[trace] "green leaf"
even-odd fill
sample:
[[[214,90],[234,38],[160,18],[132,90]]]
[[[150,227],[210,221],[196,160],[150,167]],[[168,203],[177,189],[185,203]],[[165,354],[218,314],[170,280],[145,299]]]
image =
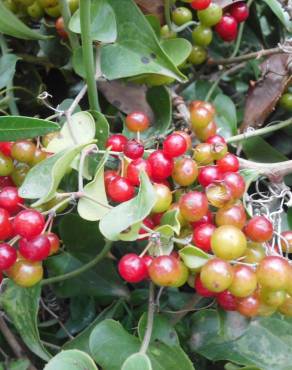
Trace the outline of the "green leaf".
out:
[[[37,285],[31,288],[21,288],[8,278],[3,283],[0,298],[0,305],[11,320],[21,338],[30,350],[45,361],[48,361],[51,356],[49,354],[41,343],[37,326],[37,319],[41,289],[39,285]]]
[[[18,360],[12,361],[7,364],[3,365],[3,368],[1,364],[0,365],[0,370],[28,370],[30,366],[30,364],[29,360],[25,359],[20,359]]]
[[[258,162],[264,162],[262,163],[284,161],[289,159],[281,153],[275,149],[262,138],[260,137],[253,137],[242,142],[243,150],[246,155],[247,155],[248,159]]]
[[[13,54],[6,54],[1,57],[0,58],[0,89],[1,89],[7,86],[7,85],[13,78],[17,61],[21,59],[20,58]]]
[[[290,229],[292,229],[292,208],[289,208],[287,212],[288,224]]]
[[[31,40],[43,40],[48,38],[40,33],[34,31],[28,27],[15,15],[10,11],[7,8],[1,0],[0,3],[0,17],[1,21],[0,26],[0,32],[5,34],[11,36],[22,39]]]
[[[248,190],[252,182],[254,182],[259,178],[260,174],[257,170],[253,169],[242,169],[244,170],[240,170],[240,173],[243,178],[244,178],[246,186],[245,191],[249,191]]]
[[[225,370],[261,370],[260,368],[252,366],[244,366],[244,367],[236,365],[231,363],[227,363],[224,367]]]
[[[56,123],[49,121],[30,117],[10,116],[0,116],[0,141],[15,141],[20,139],[24,139],[33,138],[37,136],[41,136],[51,132],[58,131],[59,127]]]
[[[106,162],[108,157],[108,153],[105,153],[99,164],[93,181],[86,184],[83,191],[85,195],[89,196],[91,199],[83,197],[79,199],[78,206],[78,212],[81,217],[86,220],[91,221],[98,221],[104,217],[108,213],[110,209],[107,198],[104,181],[104,166]],[[96,202],[92,201],[93,198]]]
[[[200,249],[192,245],[188,245],[179,251],[179,254],[181,258],[184,262],[187,267],[192,270],[196,270],[200,268],[205,265],[210,258],[212,258],[212,256],[206,253]]]
[[[218,94],[213,102],[216,109],[216,118],[215,120],[218,127],[218,133],[226,138],[236,134],[237,130],[237,121],[236,108],[232,100],[227,96],[223,94]]]
[[[36,207],[48,201],[53,198],[60,183],[66,172],[74,159],[82,150],[87,144],[82,144],[64,150],[48,158],[32,168],[27,175],[23,184],[19,189],[20,196],[26,199],[39,199],[32,205]]]
[[[289,370],[290,364],[292,360],[292,355],[290,350],[292,343],[291,327],[292,323],[291,320],[279,315],[274,315],[270,317],[254,318],[253,320],[249,320],[237,313],[218,312],[214,310],[205,310],[197,313],[192,316],[192,335],[189,342],[191,350],[197,352],[212,361],[227,360],[235,363],[241,365],[258,367],[262,370]]]
[[[288,12],[284,8],[278,0],[264,0],[264,1],[271,9],[278,18],[289,32],[292,32],[292,21],[290,16]]]
[[[162,225],[155,228],[155,231],[159,233],[160,235],[160,250],[163,255],[170,255],[173,250],[174,247],[174,243],[172,239],[174,235],[174,230],[172,226],[170,225]],[[149,250],[149,253],[154,256],[157,252],[157,248],[154,244]]]
[[[179,81],[185,81],[186,77],[182,74],[161,47],[157,38],[152,28],[133,0],[107,0],[113,9],[116,17],[118,35],[116,43],[109,45],[102,46],[101,51],[101,69],[106,78],[110,80],[150,73],[165,75],[176,79]]]
[[[91,17],[91,25],[90,27],[92,40],[98,41],[105,44],[108,43],[112,43],[116,40],[117,36],[117,27],[115,13],[110,5],[107,0],[92,0],[90,13]],[[77,10],[72,17],[70,21],[69,26],[70,30],[76,33],[81,33],[80,18],[80,10]]]
[[[180,229],[181,227],[180,223],[178,219],[179,210],[177,209],[173,209],[175,210],[172,210],[165,212],[161,220],[160,225],[169,225],[172,229],[177,235],[180,233]]]
[[[106,145],[106,142],[109,136],[110,131],[108,122],[104,115],[102,113],[95,111],[89,111],[89,112],[93,117],[95,121],[96,131],[95,137],[97,140],[97,144],[99,149],[105,149]]]
[[[141,221],[149,214],[155,203],[155,193],[152,185],[147,175],[143,171],[141,174],[141,184],[138,195],[134,198],[130,200],[119,205],[111,210],[104,216],[100,222],[100,230],[107,239],[115,241],[120,239],[120,233],[126,230],[133,225]]]
[[[83,352],[76,350],[70,350],[66,351],[62,351],[49,361],[49,363],[45,366],[44,370],[98,370],[94,362],[91,357],[87,354]]]
[[[178,66],[182,64],[188,57],[191,52],[192,48],[192,46],[190,42],[183,38],[176,38],[174,39],[166,39],[161,41],[161,45],[166,54],[167,54],[176,66]]]
[[[126,360],[123,364],[121,370],[152,370],[152,367],[151,362],[148,356],[144,354],[139,353],[135,353],[126,359]]]

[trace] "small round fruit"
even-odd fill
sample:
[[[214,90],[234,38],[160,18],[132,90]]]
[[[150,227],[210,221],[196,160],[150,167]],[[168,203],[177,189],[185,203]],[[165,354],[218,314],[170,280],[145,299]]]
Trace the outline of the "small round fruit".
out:
[[[222,173],[229,172],[238,172],[239,168],[239,162],[238,158],[234,154],[228,153],[221,159],[217,160],[217,162],[216,163]]]
[[[172,177],[173,179],[178,185],[183,186],[188,186],[194,183],[197,178],[198,174],[198,168],[196,162],[190,158],[183,158],[176,161],[172,172]]]
[[[254,217],[250,219],[244,229],[246,236],[250,239],[255,242],[261,243],[269,241],[273,236],[273,226],[271,222],[264,216],[254,216]]]
[[[192,20],[192,13],[188,8],[184,7],[177,7],[172,13],[172,19],[175,24],[179,26],[180,26]]]
[[[216,229],[215,225],[207,223],[205,223],[195,228],[193,233],[192,242],[195,246],[205,251],[206,252],[210,252],[211,250],[211,238],[213,234]]]
[[[15,142],[12,147],[11,154],[12,158],[20,162],[29,163],[33,160],[33,158],[36,148],[35,144],[31,141],[25,140],[21,140],[16,142]]]
[[[160,183],[155,183],[157,184],[152,185],[156,195],[156,201],[152,209],[152,212],[157,213],[164,212],[169,209],[170,206],[172,202],[172,194],[168,186],[165,185]]]
[[[236,311],[237,309],[237,301],[236,297],[229,291],[227,290],[218,294],[216,297],[218,304],[218,305],[226,311]]]
[[[61,38],[66,40],[68,38],[68,34],[65,29],[64,21],[63,17],[58,17],[55,23],[55,27],[58,34]]]
[[[220,20],[222,18],[223,12],[222,8],[218,5],[214,3],[211,3],[206,9],[198,11],[197,15],[201,23],[206,26],[211,27],[216,25]]]
[[[184,137],[185,140],[187,144],[187,151],[191,149],[192,147],[192,140],[190,135],[184,131],[176,131],[173,133],[178,134],[179,134]]]
[[[258,283],[264,288],[272,290],[279,290],[286,289],[290,274],[290,266],[287,260],[281,257],[275,256],[266,256],[260,263],[257,268],[257,275]]]
[[[212,29],[203,25],[200,24],[193,30],[192,34],[192,38],[195,44],[200,46],[205,47],[209,45],[212,41],[213,35]]]
[[[278,311],[284,315],[288,317],[292,317],[292,297],[289,295],[288,294],[285,301],[279,308],[278,306]]]
[[[34,153],[32,161],[30,163],[31,166],[34,166],[41,162],[47,158],[48,158],[49,155],[50,154],[42,150],[37,148]]]
[[[188,57],[188,61],[194,65],[200,65],[204,63],[207,60],[208,54],[205,48],[201,47],[202,46],[195,45],[194,47],[193,45],[191,52]]]
[[[207,165],[212,163],[213,161],[212,147],[210,144],[206,143],[203,143],[199,144],[195,147],[193,157],[196,162],[201,165]]]
[[[13,221],[13,226],[15,234],[27,239],[31,239],[36,236],[42,233],[45,225],[45,219],[43,215],[39,212],[34,210],[24,210],[19,212],[16,216]]]
[[[235,18],[229,14],[225,14],[221,19],[217,25],[216,24],[215,30],[221,39],[225,41],[230,42],[236,39],[238,32],[238,24]]]
[[[162,39],[172,39],[176,38],[177,35],[176,32],[175,32],[170,29],[169,28],[167,24],[165,25],[163,25],[160,30],[160,35]]]
[[[118,267],[119,273],[124,280],[130,283],[137,283],[142,281],[146,279],[148,275],[147,266],[142,258],[137,255],[133,253],[129,253],[122,257],[118,264]]]
[[[271,291],[268,289],[264,289],[264,288],[260,290],[260,298],[263,303],[269,306],[277,307],[282,305],[285,301],[287,294],[285,291],[286,290],[281,290]]]
[[[54,233],[53,232],[49,232],[45,234],[48,239],[50,243],[50,250],[49,254],[50,256],[57,253],[59,251],[60,247],[60,240],[58,236]]]
[[[211,244],[212,250],[216,256],[225,260],[234,260],[244,255],[246,250],[247,244],[246,238],[242,231],[234,226],[230,225],[224,225],[217,228],[214,232],[211,238]]]
[[[8,141],[4,142],[0,142],[0,152],[4,154],[5,156],[10,157],[11,155],[11,153],[12,145],[15,143]]]
[[[123,152],[125,145],[126,144],[128,140],[124,135],[120,134],[113,134],[107,139],[106,146],[107,148],[111,147],[111,151],[118,152]]]
[[[192,0],[191,3],[191,7],[196,10],[203,10],[209,7],[211,3],[212,0]]]
[[[39,235],[29,240],[27,240],[23,238],[19,240],[19,253],[26,259],[32,261],[41,261],[45,259],[49,256],[50,252],[51,245],[49,240],[47,236],[43,235]]]
[[[7,272],[7,275],[19,286],[27,288],[37,284],[43,277],[43,268],[41,262],[36,262],[28,261],[23,259],[19,259]]]
[[[187,149],[187,143],[183,136],[179,134],[173,133],[166,138],[163,143],[163,153],[164,153],[166,157],[171,158],[179,157],[185,153]]]
[[[1,243],[0,246],[0,271],[6,270],[12,267],[15,262],[16,262],[17,258],[17,253],[15,249],[10,245],[6,243]]]
[[[237,311],[242,315],[248,317],[253,317],[257,315],[260,306],[260,302],[257,294],[255,292],[253,295],[243,298],[238,299],[237,302]]]
[[[238,2],[233,4],[232,4],[228,10],[232,17],[233,16],[235,18],[238,23],[240,23],[246,21],[249,16],[249,9],[246,3],[244,2]]]
[[[71,14],[73,14],[79,7],[79,1],[81,0],[68,0],[68,2]]]
[[[221,208],[229,205],[233,199],[232,198],[232,194],[230,188],[228,187],[223,183],[213,183],[206,187],[205,192],[209,203],[213,206],[217,208]]]
[[[260,301],[260,305],[258,310],[257,315],[263,317],[268,317],[274,314],[277,308],[272,306],[269,306]]]
[[[206,143],[211,144],[226,144],[226,140],[220,135],[215,135],[211,137],[206,140]]]
[[[23,198],[19,197],[17,188],[13,186],[7,186],[9,187],[4,187],[0,192],[0,207],[6,209],[9,213],[13,214],[16,213],[24,202]]]
[[[243,195],[245,191],[245,182],[242,176],[238,173],[230,172],[226,172],[228,173],[224,173],[222,177],[224,182],[230,189],[232,193],[232,196],[236,199],[240,199]]]
[[[2,153],[0,153],[0,176],[7,176],[11,175],[14,169],[13,160],[9,157],[6,156]]]
[[[210,185],[210,184],[218,181],[221,180],[222,176],[222,175],[218,167],[216,166],[206,166],[202,168],[201,168],[199,172],[198,178],[198,182],[204,187],[206,187]]]
[[[208,210],[207,214],[200,219],[200,220],[195,222],[191,222],[191,226],[194,228],[195,228],[207,223],[209,224],[213,224],[213,216],[212,212]]]
[[[234,267],[233,272],[234,270],[234,275],[232,283],[229,288],[229,290],[234,296],[242,298],[246,297],[250,295],[256,290],[257,286],[257,277],[255,272],[251,267],[243,265],[238,265]]]
[[[205,141],[210,137],[215,135],[217,131],[217,126],[215,122],[213,121],[211,121],[205,128],[199,129],[195,129],[195,131],[194,132],[196,137],[201,141]]]
[[[285,239],[281,239],[281,243],[282,251],[290,253],[292,253],[292,231],[285,231],[281,233],[281,236]],[[0,206],[1,208],[1,204],[0,202]],[[1,194],[0,196],[1,198]]]
[[[248,242],[247,244],[247,248],[245,252],[245,256],[244,257],[243,262],[252,264],[254,263],[258,263],[264,259],[266,255],[265,253],[265,249],[262,244],[252,242]]]
[[[283,94],[279,101],[280,106],[284,109],[288,111],[292,111],[292,93],[285,93],[287,94]]]
[[[168,256],[165,255],[154,258],[153,261],[148,270],[150,278],[155,284],[161,286],[165,286],[178,287],[185,284],[187,280],[188,276],[188,271],[185,265],[177,258],[173,256]]]
[[[229,288],[232,282],[233,278],[233,271],[232,267],[229,263],[218,258],[213,258],[204,265],[201,270],[200,277],[203,284],[207,289],[213,292],[218,293],[222,292]]]
[[[104,182],[106,187],[107,187],[110,181],[114,179],[118,175],[117,171],[111,170],[106,170],[104,173]]]
[[[106,191],[110,199],[114,202],[120,203],[123,202],[127,201],[133,198],[135,194],[135,189],[134,187],[127,178],[124,178],[120,176],[116,176],[112,181],[110,181],[106,189]]]
[[[10,215],[6,209],[0,208],[0,239],[1,241],[5,240],[9,238],[13,235],[13,228],[11,223],[9,219]]]
[[[219,160],[221,159],[227,154],[228,150],[227,144],[217,143],[212,145],[212,154],[214,159]]]
[[[140,177],[139,177],[142,171],[146,172],[149,177],[152,177],[152,169],[148,161],[141,158],[137,158],[139,159],[134,160],[127,166],[126,175],[127,179],[129,180],[131,184],[135,186],[139,186],[140,184]]]
[[[58,4],[58,0],[37,0],[41,7],[45,8],[48,7],[53,7],[57,5]]]
[[[152,176],[152,177],[154,181],[159,181],[164,180],[171,175],[173,168],[173,160],[165,156],[164,152],[161,150],[157,150],[150,154],[150,155],[147,160],[151,168]]]
[[[209,123],[213,120],[214,116],[214,114],[209,110],[203,106],[195,107],[191,106],[190,109],[190,119],[192,127],[193,130],[200,129],[207,127]]]
[[[47,134],[42,137],[42,145],[46,148],[47,148],[50,142],[54,139],[59,137],[60,136],[60,132],[58,131],[54,131],[56,132],[52,132]]]
[[[44,8],[45,13],[51,17],[54,18],[60,17],[61,15],[61,8],[59,4],[57,5],[52,7],[48,7]]]
[[[37,1],[34,1],[31,5],[27,7],[27,12],[30,17],[37,20],[38,19],[39,19],[44,15],[44,11],[42,7],[39,5]]]
[[[239,204],[235,204],[228,206],[220,208],[217,212],[215,218],[216,224],[217,226],[230,225],[234,226],[240,229],[242,229],[244,226],[246,222],[246,213],[243,205],[241,203]]]
[[[133,159],[131,160],[137,159],[142,157],[144,153],[144,147],[141,143],[136,140],[132,139],[134,140],[130,140],[125,144],[124,149],[124,153],[128,158]]]
[[[208,210],[208,201],[206,196],[204,193],[197,191],[192,191],[182,196],[179,201],[179,205],[180,211],[183,217],[188,221],[193,222],[198,221],[207,214]]]
[[[196,276],[195,278],[195,282],[194,287],[197,293],[198,294],[204,297],[214,297],[215,293],[208,290],[208,289],[204,287],[200,278],[200,276]]]
[[[2,188],[7,187],[14,186],[14,184],[11,178],[12,177],[6,176],[0,176],[0,189],[4,189]]]
[[[142,132],[148,129],[150,124],[150,123],[149,119],[145,113],[141,112],[132,112],[126,117],[125,122],[126,126],[130,132]]]

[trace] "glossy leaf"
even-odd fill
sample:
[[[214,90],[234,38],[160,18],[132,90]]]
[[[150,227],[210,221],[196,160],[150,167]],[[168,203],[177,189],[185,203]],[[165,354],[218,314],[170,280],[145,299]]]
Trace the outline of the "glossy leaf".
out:
[[[190,42],[183,38],[176,38],[174,39],[166,39],[161,41],[161,46],[166,53],[170,58],[176,66],[178,66],[182,64],[188,57],[191,52],[192,48],[192,46]]]
[[[51,132],[58,131],[60,126],[53,122],[45,120],[30,117],[18,116],[0,116],[0,141],[15,141],[20,139],[24,139],[33,138],[37,136],[41,136]]]
[[[104,216],[100,222],[100,230],[105,237],[110,240],[119,240],[120,233],[126,230],[133,225],[143,220],[150,212],[152,208],[155,203],[155,193],[152,185],[148,177],[145,173],[141,173],[141,184],[140,189],[138,195],[134,198],[130,200],[119,205],[111,210]]]
[[[0,305],[4,311],[8,316],[17,330],[23,341],[32,352],[47,362],[51,356],[46,350],[40,340],[37,324],[37,320],[41,290],[39,284],[31,288],[22,288],[9,279],[5,279],[0,297]]]
[[[95,111],[89,111],[89,112],[93,117],[95,121],[96,130],[95,137],[97,140],[97,144],[99,149],[105,149],[106,142],[110,133],[109,124],[107,120],[103,114],[99,112]]]
[[[234,104],[232,100],[226,95],[222,94],[218,94],[215,99],[213,103],[216,109],[216,116],[215,120],[218,127],[218,133],[226,138],[236,134],[237,130],[237,122],[236,109]]]
[[[98,370],[98,369],[91,357],[87,354],[83,352],[76,350],[70,350],[66,351],[62,351],[49,361],[49,363],[45,366],[44,370]]]
[[[199,248],[196,247],[192,245],[188,245],[179,251],[179,254],[181,258],[189,269],[194,270],[198,269],[205,265],[206,263],[212,256],[206,253]]]
[[[160,225],[167,225],[171,226],[171,227],[176,234],[179,234],[181,226],[178,219],[179,210],[177,209],[173,210],[171,210],[164,213],[160,222]]]
[[[243,141],[242,144],[244,153],[247,155],[248,159],[258,162],[266,163],[269,162],[278,162],[287,160],[288,158],[274,148],[269,144],[261,137],[254,137]]]
[[[287,10],[284,9],[284,3],[281,4],[279,1],[275,0],[263,0],[271,9],[277,17],[282,23],[284,25],[288,32],[292,32],[292,21],[290,16]]]
[[[0,58],[0,89],[1,89],[7,86],[7,85],[13,78],[15,71],[16,64],[19,59],[16,55],[12,54],[6,54],[1,57]]]
[[[245,191],[247,191],[252,183],[256,181],[259,177],[260,175],[258,171],[253,169],[244,169],[239,171],[241,172],[240,173],[243,178],[244,178],[246,186]]]
[[[123,364],[121,370],[138,370],[136,369],[143,370],[152,370],[152,367],[151,362],[148,356],[144,354],[139,353],[135,353],[127,358],[125,362]]]

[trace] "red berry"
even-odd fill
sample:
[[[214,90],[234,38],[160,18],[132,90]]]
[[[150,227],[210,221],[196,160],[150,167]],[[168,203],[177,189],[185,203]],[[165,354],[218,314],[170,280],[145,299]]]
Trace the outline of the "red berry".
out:
[[[213,216],[212,212],[208,210],[207,214],[200,219],[200,220],[195,222],[191,222],[191,226],[194,228],[195,228],[207,223],[209,224],[213,224]]]
[[[215,30],[220,37],[225,41],[229,42],[235,40],[237,36],[238,28],[238,24],[235,18],[229,14],[225,14],[221,19],[217,25],[215,26]]]
[[[242,176],[238,173],[231,172],[227,172],[223,174],[222,178],[225,184],[231,191],[234,198],[238,199],[242,197],[245,191],[245,182]]]
[[[141,171],[145,171],[150,178],[152,175],[152,169],[148,161],[141,158],[137,158],[139,159],[134,160],[128,165],[127,170],[126,176],[130,183],[135,186],[139,186],[140,184],[140,178],[139,178]]]
[[[3,243],[4,244],[0,244],[0,270],[6,270],[10,268],[16,261],[17,257],[17,253],[15,249],[11,246],[9,244]]]
[[[163,180],[170,176],[172,172],[173,168],[173,160],[165,156],[164,152],[161,150],[156,150],[155,152],[151,153],[147,160],[150,165],[152,172],[152,179],[155,181]]]
[[[6,176],[0,176],[0,189],[1,189],[8,186],[14,186],[14,184],[11,178],[12,177]]]
[[[45,259],[49,256],[50,252],[51,246],[50,242],[47,236],[43,235],[39,235],[29,240],[23,239],[25,238],[20,239],[19,244],[19,251],[22,256],[26,259],[32,261],[41,261]]]
[[[125,122],[126,125],[129,131],[134,132],[142,132],[149,128],[150,123],[149,119],[145,113],[141,112],[133,112],[127,116]]]
[[[191,7],[196,10],[203,10],[209,7],[210,3],[211,5],[211,0],[193,0],[191,3]]]
[[[245,2],[238,2],[233,4],[232,4],[230,8],[229,7],[229,12],[236,20],[238,23],[245,22],[249,15],[249,9]]]
[[[214,297],[215,295],[215,293],[210,291],[206,288],[204,286],[201,281],[200,276],[196,276],[195,281],[195,285],[194,285],[196,292],[200,295],[204,297]]]
[[[30,239],[38,235],[43,231],[45,224],[45,219],[43,215],[39,212],[35,210],[23,210],[17,214],[13,221],[13,227],[16,234],[27,239]]]
[[[52,232],[50,232],[45,234],[48,239],[50,243],[50,251],[49,255],[52,255],[58,252],[60,247],[60,240],[58,236],[54,233]]]
[[[112,170],[108,170],[104,172],[104,178],[105,186],[107,187],[110,181],[114,179],[114,178],[119,175],[118,174],[116,171]]]
[[[111,151],[118,152],[123,152],[124,147],[128,140],[127,139],[124,135],[120,134],[113,134],[108,138],[106,144],[106,148],[111,147]]]
[[[262,216],[256,216],[252,218],[248,221],[248,222],[244,229],[244,231],[247,237],[253,241],[260,243],[266,242],[270,240],[272,238],[273,234],[273,226],[272,224],[266,217]]]
[[[218,167],[216,166],[206,166],[202,168],[201,168],[199,172],[198,178],[198,182],[204,187],[206,187],[212,183],[213,183],[221,179],[222,177],[222,175]]]
[[[234,154],[228,153],[221,159],[217,160],[217,162],[216,163],[219,169],[222,173],[229,172],[237,172],[239,169],[239,162],[238,158]]]
[[[137,255],[133,253],[131,253],[121,257],[123,258],[119,261],[118,268],[119,272],[122,278],[126,281],[132,283],[137,283],[147,278],[148,276],[148,271],[147,266],[143,259]]]
[[[11,155],[11,151],[13,143],[14,142],[0,142],[0,150],[5,156],[10,157]]]
[[[135,160],[133,159],[137,159],[143,156],[144,152],[144,146],[136,140],[130,140],[125,144],[124,149],[124,154],[129,158]]]
[[[155,213],[151,215],[151,217],[153,221],[155,226],[161,225],[160,224],[161,220],[164,214],[164,212],[159,212],[161,213]]]
[[[146,255],[142,257],[142,259],[147,268],[147,274],[146,278],[149,278],[148,268],[149,268],[153,261],[153,257],[148,255]]]
[[[182,155],[186,152],[187,148],[187,143],[183,136],[179,134],[175,133],[173,133],[166,138],[163,144],[163,152],[166,156],[170,158],[174,158]]]
[[[211,224],[206,223],[199,226],[194,229],[193,234],[192,243],[197,247],[205,251],[206,252],[210,252],[211,250],[211,237],[214,232],[217,228],[212,224]]]
[[[120,203],[129,200],[134,197],[135,193],[135,189],[134,187],[127,178],[119,177],[121,176],[117,176],[109,182],[106,189],[108,195],[111,199],[112,201]]]
[[[198,221],[207,214],[208,210],[208,201],[206,196],[204,193],[197,191],[192,191],[186,194],[185,194],[180,198],[179,203],[179,207],[181,215],[188,221],[193,222]]]
[[[0,191],[0,207],[6,209],[9,213],[13,213],[17,212],[20,208],[20,205],[24,203],[24,201],[18,194],[18,190],[16,187],[10,186],[9,187],[5,187],[1,190]]]
[[[217,301],[218,303],[224,310],[229,311],[236,311],[237,309],[237,301],[236,297],[232,295],[229,291],[223,291],[217,295]]]
[[[57,32],[61,38],[66,39],[68,38],[68,34],[65,29],[64,22],[64,21],[63,17],[58,17],[55,23],[55,27]]]
[[[10,215],[6,209],[0,208],[0,240],[4,240],[7,239],[13,235],[13,228],[11,223],[9,219]]]
[[[218,135],[216,135],[209,137],[206,141],[206,143],[211,144],[226,144],[226,140],[222,136]]]

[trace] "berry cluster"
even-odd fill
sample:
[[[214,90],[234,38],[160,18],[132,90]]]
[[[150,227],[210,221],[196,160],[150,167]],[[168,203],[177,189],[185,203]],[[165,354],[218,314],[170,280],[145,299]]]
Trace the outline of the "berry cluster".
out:
[[[191,135],[184,131],[177,131],[170,134],[165,138],[160,148],[153,150],[146,150],[138,134],[136,139],[128,139],[120,134],[113,134],[108,140],[107,145],[113,155],[118,157],[128,165],[121,166],[122,172],[110,170],[105,171],[105,186],[109,199],[113,202],[123,202],[132,198],[136,192],[135,187],[139,185],[139,175],[142,170],[146,172],[151,180],[156,194],[156,200],[150,215],[144,220],[139,239],[149,241],[141,255],[133,253],[124,255],[119,262],[118,269],[124,280],[130,283],[136,283],[149,279],[159,286],[179,287],[188,282],[201,296],[215,298],[219,305],[226,310],[235,310],[248,317],[256,315],[269,315],[277,310],[288,315],[292,314],[291,304],[292,300],[292,270],[287,259],[281,256],[283,251],[292,252],[292,231],[282,233],[283,242],[276,251],[270,244],[273,237],[273,225],[265,215],[256,215],[248,219],[246,212],[241,200],[245,191],[245,182],[239,171],[239,162],[237,157],[229,152],[224,138],[216,133],[215,110],[211,104],[203,101],[194,101],[189,105],[191,128],[194,136],[202,141],[192,148]],[[207,261],[201,269],[189,270],[182,254],[173,251],[170,255],[161,255],[158,242],[148,255],[149,245],[155,244],[149,235],[155,235],[155,229],[159,226],[164,213],[170,210],[177,210],[182,233],[176,241],[177,248],[182,249],[188,243],[208,254]],[[149,119],[141,112],[134,112],[127,116],[125,123],[129,131],[139,133],[146,130],[150,124]]]

